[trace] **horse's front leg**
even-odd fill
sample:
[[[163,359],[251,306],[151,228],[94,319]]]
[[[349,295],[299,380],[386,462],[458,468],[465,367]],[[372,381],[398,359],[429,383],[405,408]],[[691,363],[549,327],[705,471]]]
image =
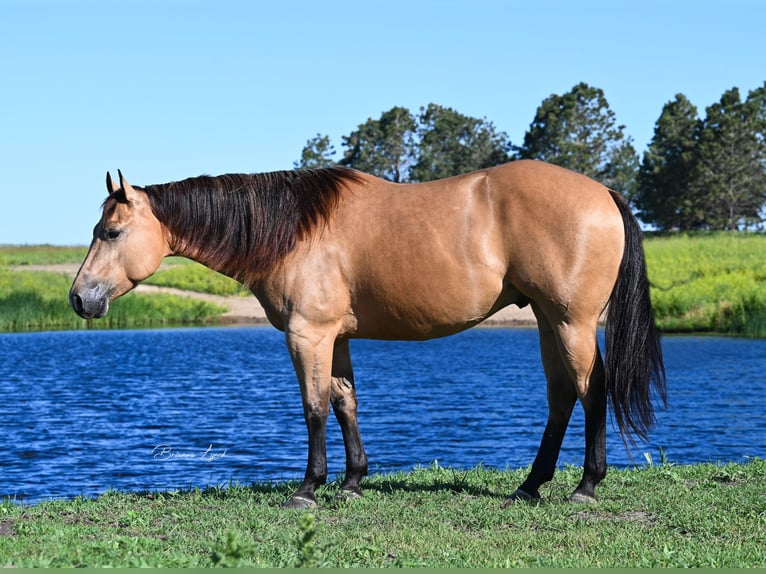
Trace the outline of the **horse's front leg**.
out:
[[[357,417],[357,401],[348,340],[336,342],[333,356],[331,401],[335,415],[341,428],[344,442],[346,458],[346,473],[337,498],[356,497],[363,495],[360,485],[361,479],[367,474],[368,468],[367,460],[359,429]]]
[[[335,337],[335,333],[318,332],[314,329],[305,327],[286,329],[286,336],[288,347],[300,385],[305,419],[308,432],[308,462],[304,480],[296,492],[283,504],[283,508],[303,509],[317,506],[315,494],[316,488],[325,483],[327,475],[326,444],[326,425],[329,412],[333,347]]]

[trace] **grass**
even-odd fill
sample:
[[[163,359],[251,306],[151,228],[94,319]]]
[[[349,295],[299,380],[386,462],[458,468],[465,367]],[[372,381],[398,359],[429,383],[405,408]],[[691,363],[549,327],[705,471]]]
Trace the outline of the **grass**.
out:
[[[660,329],[666,332],[716,332],[741,336],[766,337],[766,234],[721,233],[681,235],[651,238],[645,242],[647,265],[652,287],[652,297],[655,314]]]
[[[171,257],[166,260],[158,272],[144,282],[145,283],[158,286],[171,287],[189,291],[225,296],[251,296],[250,291],[236,281],[226,276],[211,270],[198,263],[183,258]]]
[[[365,497],[340,503],[332,499],[339,486],[337,481],[319,489],[320,508],[306,512],[281,510],[280,503],[297,487],[296,483],[241,485],[158,493],[125,493],[110,491],[97,498],[44,502],[30,507],[6,501],[0,508],[0,565],[26,567],[53,566],[131,566],[208,567],[213,566],[452,567],[766,567],[766,461],[757,458],[745,464],[677,466],[667,464],[624,470],[612,470],[599,488],[600,503],[579,506],[565,501],[580,479],[580,468],[565,468],[543,489],[544,503],[537,505],[522,503],[502,508],[504,499],[524,477],[525,470],[502,471],[480,467],[465,471],[434,466],[403,473],[376,475],[365,481]]]
[[[0,245],[0,267],[7,266],[42,265],[72,263],[78,264],[82,262],[87,252],[87,247],[65,247],[46,245]]]
[[[204,323],[213,320],[226,310],[221,307],[207,302],[176,296],[161,294],[148,296],[132,293],[115,301],[111,307],[109,314],[103,319],[88,321],[78,318],[68,304],[68,294],[72,278],[62,273],[10,270],[0,266],[0,332],[55,329],[135,327]]]

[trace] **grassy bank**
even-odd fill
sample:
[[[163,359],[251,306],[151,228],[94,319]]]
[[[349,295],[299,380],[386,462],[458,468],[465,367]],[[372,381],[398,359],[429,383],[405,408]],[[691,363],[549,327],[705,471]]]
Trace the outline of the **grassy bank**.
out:
[[[42,246],[0,246],[0,332],[92,328],[125,328],[216,323],[226,309],[208,302],[166,294],[141,294],[131,293],[113,302],[107,317],[86,322],[75,315],[68,304],[68,294],[72,279],[69,273],[33,270],[34,266],[65,265],[80,265],[88,250],[84,247]],[[145,283],[160,286],[165,286],[218,295],[247,295],[243,287],[235,281],[183,258],[168,258],[159,271]]]
[[[207,302],[176,296],[161,294],[148,296],[131,293],[114,302],[107,317],[99,320],[87,321],[79,318],[71,309],[68,303],[68,293],[71,283],[71,276],[60,273],[33,271],[15,271],[0,267],[0,331],[27,331],[53,329],[139,327],[186,324],[199,324],[214,321],[225,309]]]
[[[766,338],[766,234],[714,233],[646,238],[645,247],[655,313],[660,328],[665,332],[706,332]],[[82,262],[86,248],[0,246],[0,331],[66,327],[77,328],[86,324],[72,315],[67,303],[70,278],[63,275],[32,271],[20,271],[24,266]],[[215,322],[223,310],[205,303],[164,295],[140,296],[130,295],[116,302],[108,319],[91,323],[103,327]],[[179,258],[170,258],[146,283],[218,295],[247,295],[247,291],[234,281],[199,265]]]
[[[222,296],[251,296],[250,291],[236,281],[220,273],[214,272],[199,264],[184,258],[173,257],[166,259],[158,272],[144,282],[148,284]]]
[[[721,233],[699,235],[677,235],[665,237],[649,238],[645,243],[647,265],[652,286],[652,297],[656,318],[661,329],[666,332],[716,332],[741,336],[766,337],[766,234]]]
[[[435,467],[406,473],[373,476],[366,481],[363,499],[334,503],[337,481],[320,489],[320,508],[310,512],[284,511],[279,506],[297,484],[238,486],[168,493],[106,493],[97,499],[44,502],[31,507],[8,502],[0,507],[0,566],[229,566],[492,567],[496,566],[591,567],[719,567],[766,566],[766,461],[756,459],[746,464],[682,466],[667,465],[630,470],[611,470],[600,488],[600,503],[580,506],[565,501],[581,476],[578,468],[565,468],[543,492],[546,501],[541,505],[517,504],[503,509],[503,499],[521,481],[525,471],[500,471],[481,468],[463,471]]]

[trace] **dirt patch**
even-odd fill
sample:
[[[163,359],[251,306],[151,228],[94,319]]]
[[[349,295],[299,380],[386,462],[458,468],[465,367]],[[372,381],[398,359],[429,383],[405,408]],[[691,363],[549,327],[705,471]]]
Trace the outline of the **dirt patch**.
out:
[[[162,293],[203,300],[229,309],[221,317],[222,322],[227,323],[260,324],[268,322],[265,312],[262,307],[254,296],[223,296],[187,291],[179,289],[141,284],[134,289],[138,293]]]
[[[15,527],[15,521],[6,520],[4,521],[0,521],[0,536],[13,536],[16,534]]]
[[[19,265],[11,266],[10,268],[15,271],[36,271],[60,273],[70,275],[73,279],[79,269],[80,265],[78,264],[64,263],[66,264],[27,265]]]
[[[588,521],[608,522],[612,523],[629,522],[646,526],[651,526],[656,522],[656,518],[654,514],[643,511],[627,511],[615,515],[600,513],[595,513],[583,511],[577,513],[572,517],[577,520]]]

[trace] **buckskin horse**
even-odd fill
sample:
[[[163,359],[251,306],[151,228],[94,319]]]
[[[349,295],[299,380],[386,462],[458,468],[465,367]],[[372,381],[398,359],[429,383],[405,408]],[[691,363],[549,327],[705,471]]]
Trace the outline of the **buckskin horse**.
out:
[[[585,412],[585,454],[582,478],[570,499],[578,502],[595,501],[595,488],[606,474],[606,420],[609,403],[623,440],[645,437],[654,421],[653,394],[665,401],[665,376],[660,339],[652,311],[640,227],[622,196],[588,177],[542,162],[524,160],[432,182],[400,185],[342,167],[200,177],[145,187],[131,186],[120,172],[116,183],[107,172],[107,196],[89,251],[70,289],[70,304],[82,318],[104,317],[111,302],[154,273],[167,255],[185,256],[241,282],[258,298],[271,324],[283,331],[299,383],[308,435],[308,461],[304,481],[284,505],[290,509],[316,506],[315,489],[327,480],[326,425],[331,404],[340,425],[345,446],[346,470],[338,496],[361,496],[360,482],[369,468],[357,420],[357,401],[349,347],[350,338],[420,340],[446,336],[473,327],[506,305],[531,306],[537,320],[549,409],[547,425],[529,475],[507,501],[540,499],[539,486],[552,479],[573,406],[579,400]],[[601,355],[597,339],[598,320],[606,308],[605,359]]]

